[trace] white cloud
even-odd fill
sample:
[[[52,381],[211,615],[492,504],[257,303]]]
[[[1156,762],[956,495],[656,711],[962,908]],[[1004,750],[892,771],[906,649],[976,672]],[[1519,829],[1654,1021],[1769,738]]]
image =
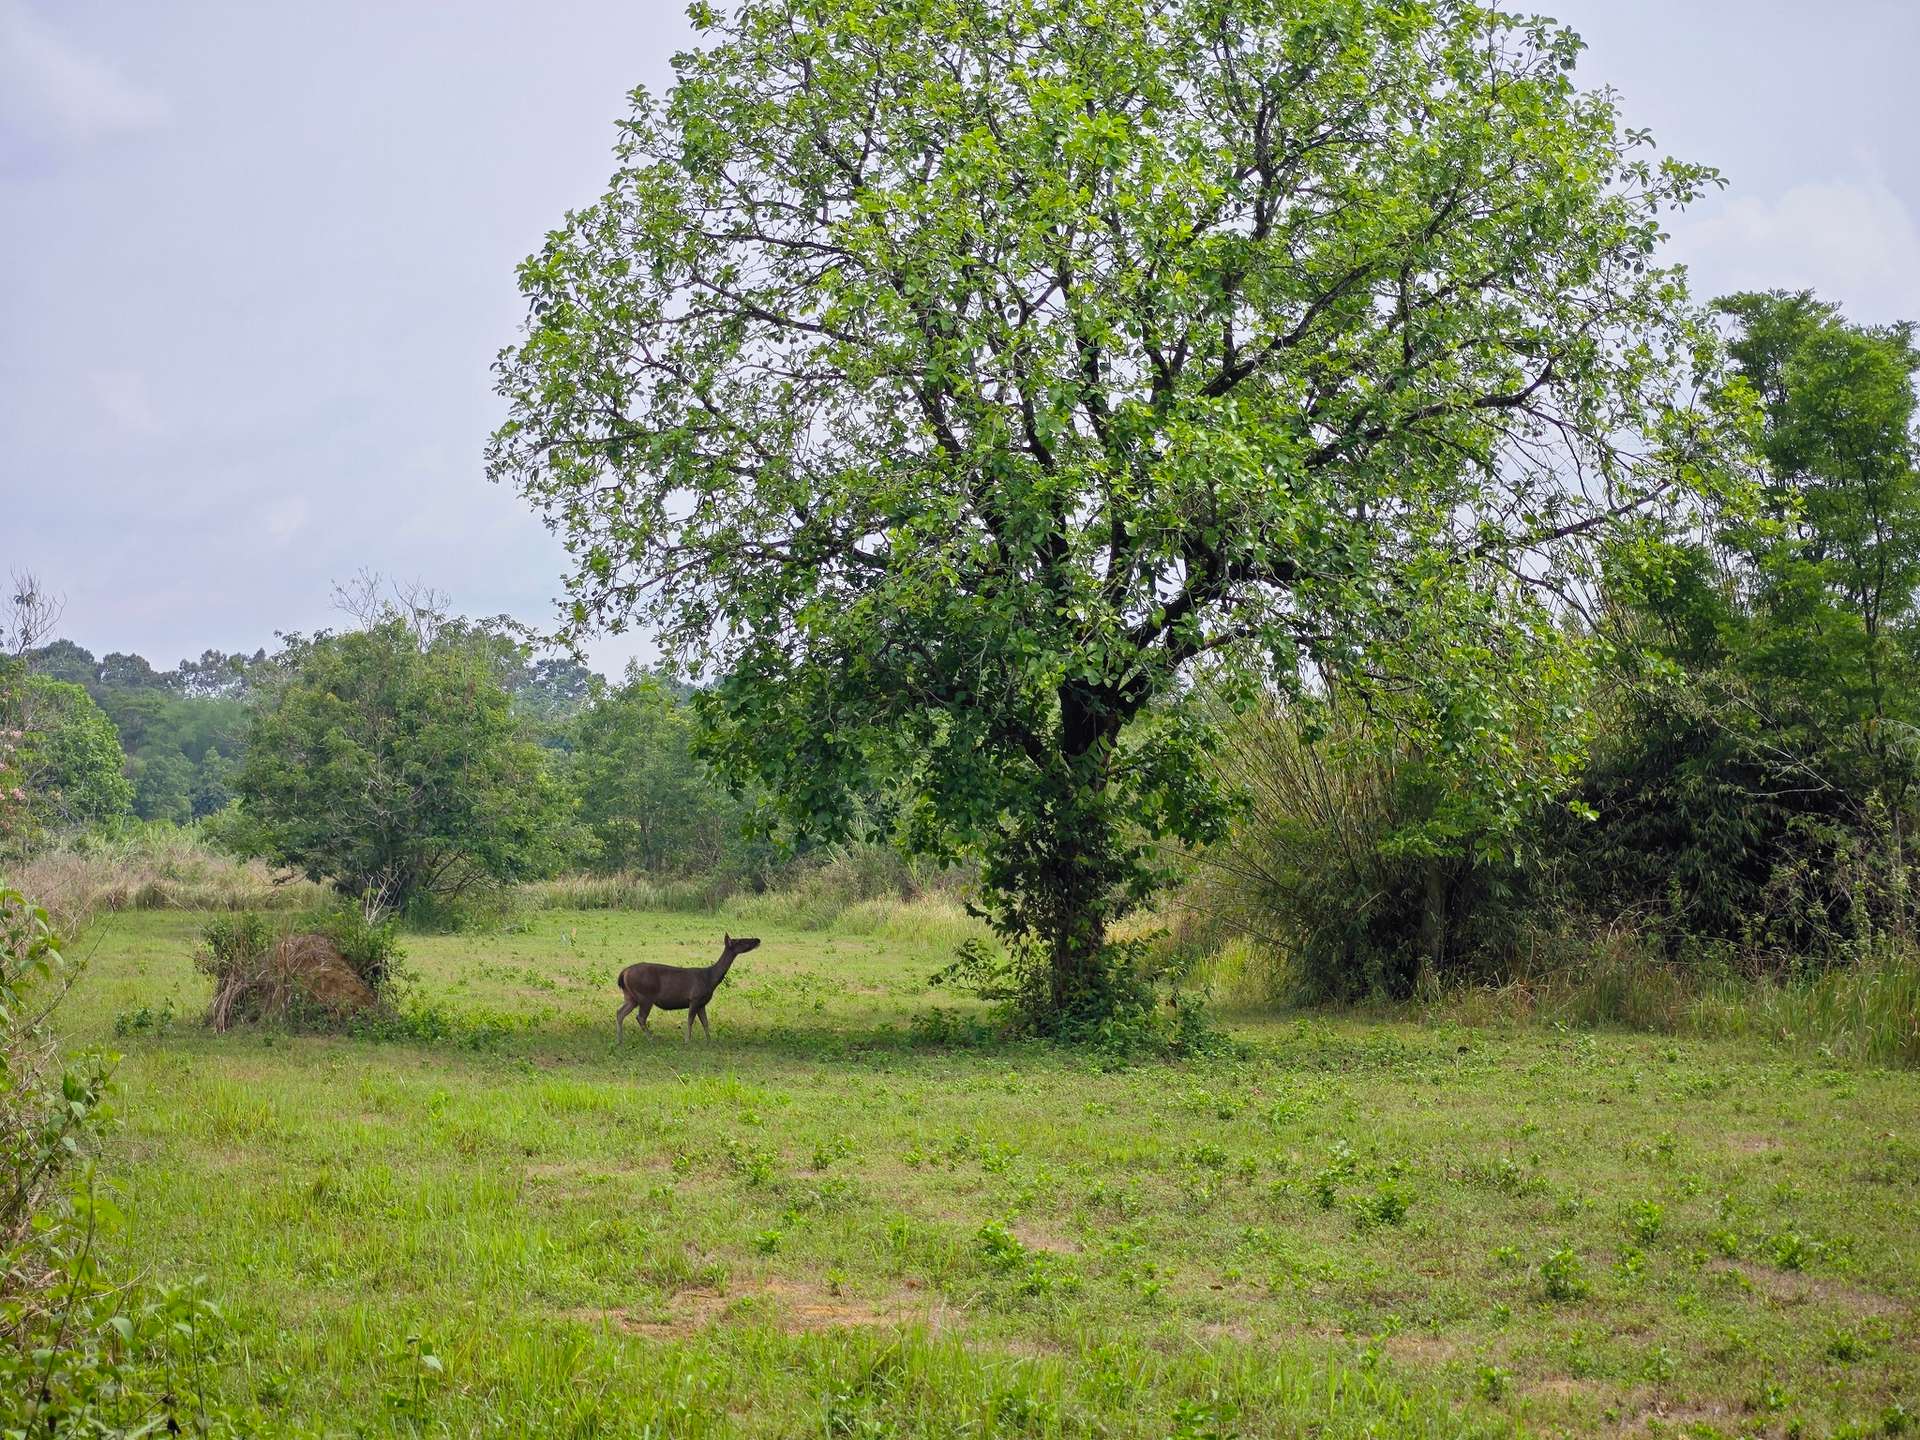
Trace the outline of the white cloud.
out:
[[[22,0],[0,0],[0,129],[40,143],[85,141],[109,134],[150,129],[167,121],[170,111],[164,98],[126,78],[111,62],[78,49]]]
[[[123,433],[142,438],[158,435],[161,427],[145,374],[136,370],[113,369],[92,371],[87,378],[102,414]]]
[[[1696,293],[1710,295],[1748,289],[1811,288],[1844,306],[1850,318],[1864,322],[1920,318],[1920,225],[1904,200],[1881,180],[1836,179],[1798,185],[1775,198],[1737,197],[1674,226],[1674,254],[1689,264]]]
[[[304,496],[291,496],[278,501],[267,507],[261,516],[259,523],[270,541],[277,546],[284,547],[310,520],[310,505]]]

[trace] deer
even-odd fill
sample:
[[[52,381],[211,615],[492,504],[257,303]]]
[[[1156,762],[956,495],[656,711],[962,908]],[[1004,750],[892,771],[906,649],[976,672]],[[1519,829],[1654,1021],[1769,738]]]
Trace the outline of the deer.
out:
[[[697,1018],[707,1039],[712,1039],[705,1007],[739,955],[758,947],[761,939],[724,936],[721,958],[707,967],[682,967],[646,962],[632,964],[619,973],[618,982],[624,1001],[616,1016],[617,1044],[624,1041],[624,1018],[636,1009],[639,1013],[637,1029],[647,1031],[651,1009],[687,1010],[686,1039],[690,1041],[694,1022]]]

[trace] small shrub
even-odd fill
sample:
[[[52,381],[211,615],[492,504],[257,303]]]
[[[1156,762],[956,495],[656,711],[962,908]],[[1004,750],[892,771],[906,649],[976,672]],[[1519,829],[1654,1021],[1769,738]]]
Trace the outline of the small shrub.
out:
[[[1866,1359],[1870,1353],[1868,1345],[1854,1331],[1842,1330],[1831,1334],[1825,1349],[1827,1358],[1842,1363],[1853,1363]]]
[[[1650,1350],[1643,1361],[1642,1372],[1645,1378],[1656,1383],[1663,1383],[1672,1379],[1678,1371],[1678,1363],[1668,1347],[1661,1345]]]
[[[1005,1272],[1021,1268],[1027,1263],[1029,1256],[1027,1248],[1005,1225],[995,1221],[987,1221],[977,1233],[977,1245],[991,1268]]]
[[[1664,1208],[1658,1203],[1648,1200],[1642,1200],[1633,1205],[1628,1216],[1628,1230],[1640,1245],[1652,1245],[1661,1233],[1664,1219]]]
[[[909,1021],[909,1040],[915,1047],[947,1049],[986,1049],[1006,1039],[1005,1027],[995,1019],[950,1008],[935,1008],[915,1013]]]
[[[1816,1246],[1798,1231],[1786,1231],[1771,1237],[1767,1243],[1767,1251],[1776,1268],[1791,1271],[1803,1270],[1814,1256]]]
[[[1564,1248],[1549,1255],[1541,1264],[1540,1273],[1543,1290],[1549,1299],[1557,1301],[1572,1301],[1586,1298],[1591,1292],[1591,1286],[1586,1277],[1584,1264],[1579,1255],[1570,1248]]]
[[[1412,1203],[1411,1194],[1402,1183],[1389,1178],[1379,1183],[1371,1194],[1357,1198],[1353,1203],[1353,1211],[1356,1222],[1363,1231],[1378,1226],[1397,1227],[1403,1223]]]
[[[373,906],[338,905],[312,916],[304,922],[312,931],[326,936],[355,972],[377,996],[384,996],[404,955],[399,939],[397,923],[392,917],[375,919]]]
[[[1079,1282],[1062,1257],[1027,1247],[1004,1225],[994,1220],[983,1225],[977,1235],[977,1244],[990,1269],[1014,1280],[1018,1293],[1031,1297],[1046,1297],[1058,1292],[1076,1289]]]
[[[116,1037],[123,1038],[136,1035],[162,1035],[171,1030],[176,1017],[173,999],[168,996],[158,1008],[143,1004],[131,1011],[122,1011],[116,1015],[113,1026]]]
[[[825,1171],[840,1159],[854,1152],[857,1147],[851,1137],[845,1134],[840,1134],[815,1146],[812,1157],[812,1168],[817,1172]]]
[[[1089,1046],[1116,1066],[1145,1058],[1188,1058],[1230,1055],[1239,1048],[1207,1018],[1204,999],[1170,986],[1163,1004],[1157,995],[1156,980],[1171,978],[1155,972],[1154,935],[1112,941],[1101,950],[1075,1006],[1060,1014],[1052,1004],[1050,958],[1040,946],[1015,943],[999,947],[972,936],[960,943],[953,961],[930,978],[930,985],[955,989],[993,1004],[1006,1032]]]
[[[278,937],[275,927],[261,915],[252,911],[244,911],[236,914],[218,915],[208,922],[202,932],[200,953],[196,957],[196,967],[220,983],[257,962]]]

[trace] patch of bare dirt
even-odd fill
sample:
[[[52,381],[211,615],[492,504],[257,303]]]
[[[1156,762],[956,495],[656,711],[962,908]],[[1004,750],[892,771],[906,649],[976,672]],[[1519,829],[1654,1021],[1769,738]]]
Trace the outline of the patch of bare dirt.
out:
[[[1648,1434],[1662,1434],[1684,1432],[1696,1426],[1707,1426],[1717,1430],[1727,1429],[1733,1414],[1727,1406],[1719,1402],[1683,1402],[1671,1403],[1655,1401],[1638,1411],[1634,1417],[1638,1424],[1624,1427]]]
[[[1050,1234],[1023,1220],[1011,1226],[1011,1232],[1020,1243],[1030,1249],[1065,1255],[1079,1253],[1080,1248],[1077,1243]]]
[[[1446,1363],[1456,1357],[1460,1348],[1458,1342],[1452,1338],[1423,1332],[1395,1334],[1384,1341],[1384,1348],[1395,1360],[1408,1365],[1431,1367]]]
[[[843,1328],[886,1328],[923,1324],[936,1333],[945,1326],[952,1312],[936,1297],[905,1295],[888,1296],[873,1300],[835,1294],[807,1284],[777,1279],[768,1281],[757,1293],[773,1298],[783,1330],[798,1331]]]
[[[1738,1273],[1769,1299],[1783,1306],[1794,1306],[1817,1302],[1853,1310],[1861,1314],[1895,1316],[1906,1313],[1907,1306],[1889,1297],[1855,1287],[1831,1278],[1778,1270],[1749,1261],[1720,1261],[1711,1268],[1717,1271]]]
[[[847,1328],[903,1328],[922,1324],[936,1334],[952,1327],[956,1313],[938,1297],[906,1293],[876,1298],[839,1294],[804,1282],[775,1278],[758,1285],[729,1292],[711,1288],[694,1288],[675,1293],[660,1312],[640,1313],[617,1309],[586,1309],[567,1312],[569,1318],[611,1325],[626,1333],[660,1340],[682,1337],[706,1328],[732,1314],[764,1311],[772,1322],[789,1334]]]

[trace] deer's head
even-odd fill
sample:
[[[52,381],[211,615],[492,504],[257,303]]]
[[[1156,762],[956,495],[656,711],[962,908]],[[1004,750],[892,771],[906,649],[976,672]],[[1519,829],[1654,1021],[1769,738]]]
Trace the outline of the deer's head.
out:
[[[759,938],[738,937],[723,935],[723,954],[712,968],[712,972],[721,977],[724,976],[737,956],[756,947],[761,943]]]

